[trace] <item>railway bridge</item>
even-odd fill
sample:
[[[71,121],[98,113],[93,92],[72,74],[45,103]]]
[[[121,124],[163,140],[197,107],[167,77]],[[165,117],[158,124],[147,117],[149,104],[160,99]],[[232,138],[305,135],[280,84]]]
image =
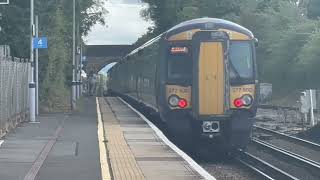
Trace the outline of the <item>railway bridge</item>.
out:
[[[95,73],[99,72],[102,68],[109,64],[113,62],[117,62],[124,56],[134,49],[134,45],[86,45],[84,51],[84,62],[85,68],[87,72],[93,71]]]

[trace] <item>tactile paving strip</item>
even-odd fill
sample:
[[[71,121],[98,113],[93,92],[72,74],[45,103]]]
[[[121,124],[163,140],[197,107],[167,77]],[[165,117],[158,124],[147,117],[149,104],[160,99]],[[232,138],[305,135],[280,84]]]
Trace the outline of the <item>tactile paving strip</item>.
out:
[[[126,141],[122,130],[121,129],[119,121],[115,117],[115,116],[110,107],[104,99],[100,98],[101,111],[103,120],[106,138],[108,142],[107,143],[109,154],[110,161],[114,180],[141,180],[145,179],[143,174],[137,163],[135,158],[128,145]]]

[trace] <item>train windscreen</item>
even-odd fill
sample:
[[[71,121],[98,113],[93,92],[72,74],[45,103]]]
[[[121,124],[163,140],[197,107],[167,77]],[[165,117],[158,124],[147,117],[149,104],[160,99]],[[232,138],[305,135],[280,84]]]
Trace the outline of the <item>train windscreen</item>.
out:
[[[192,57],[189,49],[185,47],[172,47],[170,50],[167,61],[168,63],[168,78],[171,79],[191,79],[192,77]]]
[[[252,46],[251,42],[247,41],[231,41],[230,44],[229,61],[230,59],[230,79],[233,80],[252,80],[254,77],[254,73],[253,69],[254,65],[253,60]]]

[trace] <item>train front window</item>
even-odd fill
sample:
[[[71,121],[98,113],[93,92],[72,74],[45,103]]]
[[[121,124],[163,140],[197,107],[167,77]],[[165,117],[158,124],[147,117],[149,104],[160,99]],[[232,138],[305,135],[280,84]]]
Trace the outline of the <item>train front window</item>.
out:
[[[168,78],[171,79],[190,79],[192,74],[192,58],[189,51],[188,53],[177,53],[175,54],[169,53],[167,61],[168,63]]]
[[[231,80],[240,80],[238,79],[252,80],[254,75],[253,67],[254,67],[253,61],[253,57],[252,48],[251,42],[247,41],[231,41],[230,44],[229,54],[230,66],[230,76]]]

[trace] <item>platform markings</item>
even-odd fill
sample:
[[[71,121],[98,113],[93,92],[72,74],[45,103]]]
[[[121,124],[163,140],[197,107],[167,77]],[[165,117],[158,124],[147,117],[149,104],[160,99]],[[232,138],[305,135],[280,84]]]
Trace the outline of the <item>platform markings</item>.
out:
[[[142,114],[134,108],[129,104],[122,99],[123,98],[118,97],[119,99],[136,113],[149,125],[161,140],[179,155],[197,172],[204,178],[207,180],[216,180],[216,178],[215,178],[211,175],[197,163],[189,156],[179,148],[170,141],[163,133],[160,129],[159,129],[150,121]]]
[[[31,168],[27,174],[24,178],[24,180],[34,180],[44,162],[52,148],[56,142],[63,128],[61,125],[56,129],[55,133],[50,139],[43,149],[40,154],[37,158],[35,162],[33,164]]]
[[[101,172],[102,180],[111,180],[111,176],[109,170],[110,170],[107,157],[107,153],[105,143],[106,142],[105,137],[103,126],[103,124],[101,116],[100,107],[99,102],[97,97],[96,99],[97,109],[98,127],[98,136],[99,144],[100,158]]]

